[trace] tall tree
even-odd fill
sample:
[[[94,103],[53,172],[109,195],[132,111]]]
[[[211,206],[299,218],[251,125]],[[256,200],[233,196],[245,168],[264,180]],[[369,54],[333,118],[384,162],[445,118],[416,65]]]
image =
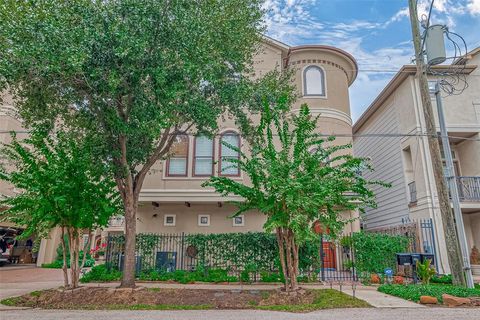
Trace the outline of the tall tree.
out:
[[[0,2],[0,89],[7,88],[14,96],[22,117],[30,122],[61,117],[61,123],[84,128],[102,150],[100,158],[112,165],[116,183],[123,202],[126,225],[126,241],[124,274],[121,287],[135,286],[135,250],[136,218],[139,196],[145,177],[155,162],[167,156],[176,134],[190,130],[213,131],[217,125],[217,119],[227,106],[232,113],[240,112],[245,80],[251,69],[251,62],[261,38],[262,24],[262,0],[53,0],[39,0],[25,1],[8,0]]]
[[[286,280],[285,291],[297,290],[298,261],[298,247],[306,240],[314,236],[312,228],[313,223],[318,221],[334,235],[338,234],[350,220],[342,219],[341,212],[360,209],[375,205],[373,192],[369,189],[369,185],[377,182],[365,180],[358,172],[370,168],[364,159],[354,157],[346,152],[351,145],[333,145],[334,137],[325,139],[318,133],[317,118],[312,118],[307,106],[303,105],[298,115],[294,116],[288,115],[284,107],[278,108],[265,101],[260,123],[247,153],[242,153],[239,161],[229,159],[250,178],[252,184],[248,185],[227,177],[212,177],[204,185],[213,187],[224,196],[233,195],[241,196],[245,201],[235,202],[239,209],[236,215],[251,210],[257,210],[265,214],[267,218],[264,228],[267,232],[276,231],[281,265]],[[237,150],[234,146],[226,145]]]
[[[3,165],[0,169],[0,179],[9,183],[19,190],[19,193],[0,201],[7,209],[0,214],[3,219],[25,227],[22,237],[36,236],[45,237],[53,228],[60,227],[62,232],[61,242],[63,249],[63,266],[65,287],[77,287],[81,269],[85,262],[86,255],[94,230],[107,225],[110,217],[119,211],[120,203],[113,179],[106,175],[108,167],[95,159],[92,145],[76,136],[68,133],[58,132],[51,135],[46,130],[38,129],[33,131],[31,137],[21,141],[14,136],[11,144],[2,146],[1,151]],[[85,231],[88,235],[88,241],[83,249],[80,240]],[[71,283],[69,281],[67,267],[67,247],[69,248],[70,274]],[[65,245],[67,236],[69,246]],[[79,256],[82,249],[84,256]]]

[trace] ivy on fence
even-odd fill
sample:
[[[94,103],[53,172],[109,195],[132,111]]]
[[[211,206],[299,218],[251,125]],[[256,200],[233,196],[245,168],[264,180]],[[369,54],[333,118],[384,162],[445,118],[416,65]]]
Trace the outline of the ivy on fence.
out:
[[[358,275],[363,275],[373,273],[383,273],[386,268],[390,268],[395,271],[396,263],[396,253],[406,252],[410,244],[410,240],[408,237],[400,235],[393,235],[377,233],[358,232],[353,234],[349,240],[343,240],[345,246],[353,246],[355,255],[355,260],[354,264]]]
[[[241,233],[201,234],[137,234],[136,251],[141,260],[139,272],[156,269],[156,254],[160,251],[175,251],[177,255],[177,262],[176,269],[192,270],[205,269],[220,269],[227,270],[233,273],[246,273],[242,276],[246,278],[251,274],[263,274],[280,271],[276,238],[274,234],[259,232]],[[299,248],[300,254],[299,269],[305,273],[320,269],[319,241],[309,241]],[[107,252],[107,263],[113,266],[119,266],[118,257],[122,254],[125,240],[123,235],[109,236],[109,242]],[[187,251],[191,247],[195,252],[193,258]]]

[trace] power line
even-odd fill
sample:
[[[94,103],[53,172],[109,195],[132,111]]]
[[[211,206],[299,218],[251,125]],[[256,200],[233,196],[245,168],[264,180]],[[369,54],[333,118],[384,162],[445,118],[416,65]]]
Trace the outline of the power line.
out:
[[[427,137],[431,136],[440,138],[447,137],[451,139],[454,139],[470,141],[480,141],[480,138],[464,137],[447,135],[449,136],[443,136],[439,134],[430,135],[426,133],[413,133],[409,134],[405,133],[373,133],[351,134],[348,133],[344,134],[329,134],[319,133],[318,136],[329,137],[350,137],[355,138],[353,137],[363,138],[361,137],[368,138],[384,138],[419,137]],[[14,131],[0,131],[0,134],[5,134],[18,133],[27,134],[30,132],[23,130],[18,130]],[[211,136],[220,137],[223,134],[215,134]],[[191,134],[186,134],[189,136],[195,136],[197,135]],[[273,136],[278,136],[277,134],[273,134]]]

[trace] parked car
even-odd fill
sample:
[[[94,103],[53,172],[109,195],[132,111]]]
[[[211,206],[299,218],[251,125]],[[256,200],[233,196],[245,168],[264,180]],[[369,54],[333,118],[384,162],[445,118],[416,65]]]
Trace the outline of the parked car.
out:
[[[0,228],[0,266],[4,266],[6,264],[10,262],[11,255],[16,242],[15,238],[17,234],[17,230],[10,228]]]

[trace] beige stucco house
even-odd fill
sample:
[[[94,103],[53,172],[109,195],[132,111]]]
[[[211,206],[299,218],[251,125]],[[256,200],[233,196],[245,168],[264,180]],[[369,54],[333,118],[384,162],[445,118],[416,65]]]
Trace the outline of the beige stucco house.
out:
[[[398,72],[353,126],[354,140],[354,155],[371,158],[375,172],[365,174],[368,178],[384,180],[391,183],[392,187],[387,189],[377,188],[376,193],[379,208],[368,210],[363,220],[365,229],[373,229],[402,224],[407,221],[429,218],[433,221],[440,271],[449,272],[440,213],[428,143],[425,135],[425,119],[422,109],[419,85],[415,74],[416,66],[406,65]],[[452,149],[468,246],[470,249],[475,245],[480,248],[480,67],[480,47],[456,63],[465,63],[464,74],[468,87],[460,95],[442,96],[449,138]],[[435,97],[431,96],[435,116],[437,116]],[[433,84],[436,78],[430,74],[429,81]],[[440,131],[437,118],[435,118],[437,131]],[[437,66],[441,69],[446,66]]]
[[[244,175],[226,161],[220,159],[239,157],[238,153],[222,145],[222,141],[245,148],[245,144],[234,121],[226,117],[218,122],[219,130],[214,139],[188,134],[177,138],[172,157],[165,161],[158,161],[145,180],[140,196],[137,226],[137,233],[213,233],[261,231],[265,218],[259,213],[251,213],[231,219],[236,209],[226,202],[236,198],[224,198],[210,189],[201,186],[211,175],[224,175],[248,183]],[[331,135],[344,135],[334,143],[342,144],[351,142],[352,122],[350,114],[349,87],[354,81],[357,75],[357,63],[349,53],[334,47],[321,45],[309,45],[292,47],[265,36],[260,49],[254,60],[255,77],[260,77],[266,73],[275,69],[282,70],[293,69],[299,98],[290,112],[298,112],[301,104],[306,103],[310,106],[312,113],[320,116],[318,131]],[[38,264],[45,263],[54,258],[58,235],[58,231],[53,231],[51,240],[43,241],[40,250]],[[109,234],[123,232],[124,226],[122,217],[113,218],[107,229],[97,233],[97,241]],[[359,229],[359,221],[350,224],[346,231],[354,231]],[[357,216],[357,212],[344,212],[345,218]]]

